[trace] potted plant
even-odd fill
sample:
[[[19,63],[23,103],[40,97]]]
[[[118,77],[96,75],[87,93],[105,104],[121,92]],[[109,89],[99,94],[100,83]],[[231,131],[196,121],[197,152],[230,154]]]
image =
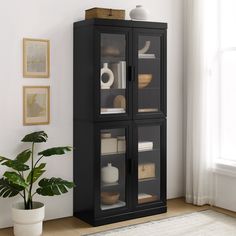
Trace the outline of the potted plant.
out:
[[[34,132],[27,135],[20,141],[24,142],[31,143],[31,148],[23,151],[17,155],[15,159],[10,159],[0,156],[0,164],[12,169],[11,171],[8,170],[4,172],[3,176],[0,180],[0,197],[6,198],[9,197],[13,197],[19,194],[23,198],[23,202],[13,204],[12,209],[12,216],[14,224],[14,234],[17,236],[38,236],[42,234],[42,222],[44,218],[44,204],[42,203],[33,201],[34,196],[37,194],[44,196],[52,196],[64,194],[70,189],[74,187],[74,183],[58,178],[53,177],[51,178],[43,178],[39,181],[40,177],[44,174],[46,163],[42,163],[43,158],[55,155],[62,155],[71,150],[72,148],[68,146],[60,147],[55,147],[47,149],[38,153],[37,158],[35,154],[35,144],[46,142],[48,137],[44,131],[37,132]],[[38,186],[35,188],[36,182]]]

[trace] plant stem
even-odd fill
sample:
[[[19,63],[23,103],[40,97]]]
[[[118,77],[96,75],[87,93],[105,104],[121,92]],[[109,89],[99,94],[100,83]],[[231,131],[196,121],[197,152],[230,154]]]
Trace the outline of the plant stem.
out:
[[[34,166],[34,169],[38,163],[43,157],[43,154],[36,162]]]
[[[24,203],[25,209],[26,207],[26,192],[24,188],[23,193]],[[21,174],[23,178],[24,180],[24,175],[23,170]]]
[[[30,187],[28,195],[27,208],[27,209],[31,209],[33,208],[32,195],[31,195],[33,184],[34,167],[34,141],[32,144],[32,148],[31,163],[31,176]]]
[[[26,197],[26,193],[24,188],[23,192],[23,196],[21,193],[19,193],[22,197],[24,200],[24,205],[26,210],[27,208]],[[18,173],[24,180],[24,175],[22,170],[22,172],[18,171]]]

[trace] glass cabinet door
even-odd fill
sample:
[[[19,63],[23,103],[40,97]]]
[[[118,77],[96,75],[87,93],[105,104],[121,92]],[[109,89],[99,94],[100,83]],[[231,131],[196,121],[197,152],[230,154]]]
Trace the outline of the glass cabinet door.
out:
[[[127,137],[126,133],[126,128],[114,128],[110,129],[102,129],[100,132],[100,166],[101,170],[100,185],[100,210],[105,211],[111,209],[119,208],[123,207],[127,205],[126,196],[126,158],[127,154],[126,149],[126,143]]]
[[[136,46],[135,47],[135,53],[136,83],[135,95],[136,97],[134,100],[135,113],[139,115],[146,115],[166,113],[163,111],[164,105],[164,96],[163,98],[165,76],[164,69],[162,66],[165,59],[163,39],[163,35],[159,34],[155,32],[150,33],[147,29],[147,31],[141,32],[137,31],[135,35]]]
[[[100,76],[99,80],[100,88],[100,116],[123,116],[127,115],[128,111],[128,87],[127,78],[128,54],[128,33],[120,32],[112,33],[100,32]]]
[[[148,203],[160,201],[163,197],[161,195],[163,191],[161,191],[161,186],[164,186],[162,181],[165,180],[160,178],[162,175],[164,179],[164,176],[161,170],[165,170],[162,167],[165,162],[162,162],[164,157],[165,156],[161,156],[161,146],[164,142],[161,129],[161,125],[155,124],[148,124],[143,125],[139,125],[137,129],[137,138],[138,146],[137,144],[138,152],[138,158],[137,163],[138,175],[137,173],[138,182],[137,201],[138,205]]]

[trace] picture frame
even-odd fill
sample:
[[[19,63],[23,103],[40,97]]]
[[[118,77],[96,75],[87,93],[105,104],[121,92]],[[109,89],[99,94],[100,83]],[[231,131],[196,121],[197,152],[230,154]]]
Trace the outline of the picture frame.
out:
[[[50,74],[50,41],[45,39],[37,39],[23,38],[23,77],[26,78],[49,78]]]
[[[23,124],[26,125],[38,125],[49,124],[50,122],[50,86],[23,86]]]

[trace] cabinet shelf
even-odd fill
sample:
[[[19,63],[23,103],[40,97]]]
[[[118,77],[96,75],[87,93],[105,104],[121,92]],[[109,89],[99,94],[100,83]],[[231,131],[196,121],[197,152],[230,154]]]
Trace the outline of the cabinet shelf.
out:
[[[101,58],[101,62],[104,63],[115,63],[121,61],[125,61],[125,57],[123,56],[102,56]]]
[[[103,183],[102,182],[101,187],[105,188],[103,187],[110,187],[119,186],[120,185],[119,182],[114,182],[116,183]]]
[[[161,150],[158,148],[154,148],[152,149],[148,149],[144,150],[146,149],[140,150],[138,150],[139,153],[148,152],[156,152]]]
[[[147,88],[143,88],[139,89],[139,92],[144,91],[156,90],[160,90],[160,88],[158,87],[145,87]]]
[[[115,152],[113,153],[105,153],[101,154],[101,157],[109,157],[112,156],[110,157],[119,156],[125,156],[126,153],[124,152]]]
[[[117,203],[110,205],[101,204],[101,210],[108,210],[116,208],[120,208],[126,206],[126,203],[123,201],[118,201]]]
[[[114,92],[125,92],[126,90],[126,88],[112,88],[108,89],[101,89],[101,92],[105,93]]]
[[[147,178],[145,179],[139,179],[138,181],[139,183],[143,183],[152,181],[156,181],[159,179],[155,178]]]

